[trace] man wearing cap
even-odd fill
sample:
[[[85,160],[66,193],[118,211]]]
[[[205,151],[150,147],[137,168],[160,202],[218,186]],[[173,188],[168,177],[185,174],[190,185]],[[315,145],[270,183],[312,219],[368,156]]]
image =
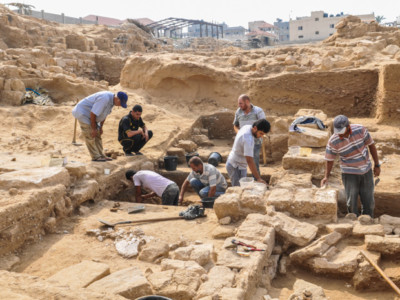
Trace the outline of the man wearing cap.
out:
[[[133,156],[133,152],[137,155],[142,155],[140,149],[152,138],[153,134],[151,130],[147,130],[147,128],[141,117],[142,113],[142,107],[139,105],[135,105],[130,113],[122,118],[119,123],[118,134],[118,139],[120,143],[123,147],[123,150],[126,156]]]
[[[83,99],[78,103],[75,106],[72,111],[72,115],[78,120],[83,134],[85,138],[85,142],[93,161],[102,162],[113,159],[104,156],[101,136],[103,132],[103,126],[107,116],[110,114],[114,106],[122,106],[123,108],[127,108],[127,103],[128,97],[126,93],[121,91],[114,95],[114,93],[107,91],[103,91],[91,95]]]
[[[179,189],[178,185],[174,182],[153,171],[147,170],[141,170],[137,172],[133,170],[128,170],[125,175],[126,175],[126,179],[133,182],[135,186],[135,191],[136,201],[140,203],[145,199],[155,196],[161,197],[163,205],[178,205]],[[152,192],[142,196],[142,188],[143,188]]]
[[[333,165],[336,155],[339,154],[341,171],[342,171],[342,181],[344,185],[346,194],[348,213],[355,213],[358,217],[358,205],[357,201],[359,195],[361,202],[361,214],[367,214],[373,217],[374,213],[374,185],[373,176],[380,176],[380,164],[375,144],[368,131],[364,126],[355,124],[350,124],[348,118],[342,114],[335,117],[333,124],[334,128],[334,133],[330,138],[326,147],[326,153],[325,157],[326,163],[325,177],[321,180],[321,187],[327,184]],[[374,161],[373,171],[369,155],[369,151]]]
[[[264,111],[259,107],[252,104],[248,95],[243,94],[238,97],[238,107],[239,107],[235,113],[235,117],[233,122],[235,133],[236,131],[236,135],[242,127],[246,125],[253,125],[254,122],[258,120],[265,119],[266,117]],[[254,141],[254,149],[253,156],[254,162],[256,166],[257,172],[260,173],[259,166],[260,155],[260,151],[262,146],[262,138],[256,138]]]
[[[207,163],[203,163],[201,158],[194,156],[189,161],[189,166],[191,167],[192,171],[183,183],[179,197],[179,203],[183,203],[184,195],[189,185],[193,188],[202,199],[208,197],[217,197],[225,193],[227,188],[227,184],[225,179],[221,173],[212,165]]]

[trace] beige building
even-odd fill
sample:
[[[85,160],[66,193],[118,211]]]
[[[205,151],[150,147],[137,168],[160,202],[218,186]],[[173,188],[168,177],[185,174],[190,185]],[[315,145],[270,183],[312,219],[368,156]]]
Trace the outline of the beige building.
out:
[[[326,39],[330,36],[335,33],[335,26],[342,18],[348,16],[342,14],[334,16],[323,12],[324,11],[315,11],[311,13],[311,17],[299,17],[294,20],[289,20],[289,29],[290,41],[301,42],[306,42]],[[375,17],[373,13],[366,15],[357,15],[361,20],[363,22],[368,22],[375,21]]]

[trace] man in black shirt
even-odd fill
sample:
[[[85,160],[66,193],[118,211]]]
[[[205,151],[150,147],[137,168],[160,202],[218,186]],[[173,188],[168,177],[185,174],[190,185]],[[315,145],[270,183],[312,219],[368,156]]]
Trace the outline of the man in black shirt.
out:
[[[152,138],[153,134],[151,130],[147,130],[146,126],[141,117],[142,111],[142,107],[139,105],[135,105],[130,113],[122,118],[119,123],[118,134],[118,139],[122,146],[126,156],[133,156],[132,151],[137,155],[142,155],[140,149]]]

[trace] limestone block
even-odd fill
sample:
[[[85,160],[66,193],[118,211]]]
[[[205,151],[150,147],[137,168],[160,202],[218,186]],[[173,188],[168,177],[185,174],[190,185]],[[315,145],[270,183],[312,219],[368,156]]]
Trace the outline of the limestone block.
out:
[[[74,289],[79,288],[84,288],[88,286],[92,283],[110,274],[110,267],[106,264],[85,260],[80,263],[71,266],[63,269],[58,272],[47,279],[47,281],[55,281],[64,285],[67,285]]]
[[[396,236],[390,237],[392,236],[383,236],[385,237],[374,235],[365,235],[365,242],[367,249],[371,251],[375,251],[386,255],[396,255],[400,254],[400,237]]]
[[[245,298],[245,292],[243,289],[237,288],[222,288],[220,292],[219,294],[218,292],[218,299],[223,300],[244,300]]]
[[[326,162],[324,158],[324,153],[313,153],[309,156],[290,155],[289,153],[284,155],[282,161],[282,165],[285,170],[294,170],[308,173],[312,173],[313,178],[320,179],[324,177],[325,166]]]
[[[170,270],[159,272],[153,273],[148,276],[148,279],[152,286],[154,291],[158,294],[161,294],[172,299],[179,300],[194,299],[196,292],[199,287],[201,283],[200,275],[195,272],[191,270],[186,270],[179,269],[175,270]]]
[[[294,192],[287,189],[279,188],[274,188],[270,193],[267,199],[267,204],[270,205],[274,206],[277,211],[292,211],[293,209],[289,208],[292,204],[294,196]]]
[[[192,152],[197,149],[197,145],[192,141],[188,140],[180,140],[178,143],[177,147],[180,148],[184,149],[185,151],[189,153]]]
[[[326,225],[326,231],[330,233],[334,231],[338,232],[343,235],[346,236],[351,235],[353,230],[353,224],[351,223],[340,223],[338,224],[330,224]]]
[[[225,193],[226,194],[238,194],[240,197],[243,191],[243,188],[239,186],[235,186],[233,187],[228,187]]]
[[[279,174],[275,174],[271,175],[270,184],[271,185],[276,189],[278,188],[287,189],[308,188],[312,188],[312,174],[310,173],[295,174],[287,173],[283,174],[283,176],[278,173]]]
[[[357,222],[356,223],[353,228],[353,235],[359,237],[361,237],[367,235],[375,235],[384,236],[384,229],[383,225],[379,224],[369,225],[363,225]]]
[[[224,238],[229,237],[233,235],[234,235],[235,227],[221,226],[217,226],[212,232],[212,237],[216,239]]]
[[[215,254],[214,251],[214,246],[211,244],[203,244],[201,245],[191,245],[187,247],[181,247],[177,249],[172,253],[172,257],[173,259],[186,261],[191,260],[196,262],[202,266],[203,266],[210,262],[213,258]]]
[[[152,291],[149,283],[143,274],[141,270],[137,267],[131,267],[113,273],[91,284],[87,287],[89,290],[98,291],[96,292],[102,291],[110,293],[117,294],[129,299],[135,299],[139,297],[147,295],[152,294]]]
[[[299,246],[303,246],[307,245],[310,241],[314,239],[317,233],[318,229],[317,227],[311,224],[303,222],[298,221],[290,217],[283,213],[277,212],[272,212],[267,215],[266,220],[267,224],[274,227],[275,231],[286,240]]]
[[[374,224],[374,220],[370,217],[372,216],[366,215],[360,215],[358,218],[359,223],[362,225],[369,225]]]
[[[205,297],[215,295],[213,294],[220,292],[224,288],[231,288],[233,284],[235,278],[235,274],[232,270],[227,267],[223,266],[215,266],[209,271],[208,276],[208,280],[201,285],[197,293],[197,298]]]
[[[137,238],[132,238],[130,239],[123,239],[115,241],[115,247],[119,255],[120,255],[126,258],[130,258],[135,256],[138,255],[139,251],[139,247],[141,244],[141,240]]]
[[[294,293],[288,298],[293,299],[304,299],[304,293],[307,292],[307,294],[311,293],[311,297],[306,297],[315,300],[325,300],[329,299],[326,296],[322,287],[316,285],[301,279],[297,279],[294,284],[293,287]]]
[[[316,129],[299,125],[297,127],[305,131],[300,133],[298,132],[289,132],[288,146],[317,147],[325,147],[329,139],[329,130],[324,130]]]
[[[272,122],[271,127],[271,133],[274,134],[283,134],[287,135],[290,122],[285,118],[278,118]]]
[[[266,252],[271,254],[273,249],[275,245],[275,230],[271,227],[266,225],[265,216],[260,214],[249,214],[244,221],[240,226],[235,236],[240,240],[245,239],[253,242],[249,243],[251,244],[255,241],[261,242],[267,245]],[[265,247],[262,248],[265,249]]]
[[[210,146],[214,146],[214,144],[213,142],[209,140],[208,136],[204,135],[205,134],[201,134],[199,135],[193,135],[192,138],[194,142],[195,143],[199,146],[204,147]]]
[[[150,262],[155,262],[160,259],[168,257],[169,251],[169,247],[168,243],[159,239],[153,239],[144,246],[138,257],[139,260]]]
[[[380,224],[385,225],[396,225],[400,226],[400,219],[399,217],[395,217],[388,215],[384,214],[386,215],[381,215],[379,218]]]
[[[319,274],[327,274],[344,276],[348,277],[353,275],[358,265],[357,258],[360,253],[360,251],[356,249],[348,248],[350,249],[345,248],[345,249],[337,253],[333,258],[323,257],[315,257],[308,260],[307,263],[310,269]]]
[[[295,262],[300,263],[312,257],[317,256],[322,256],[331,246],[336,244],[343,236],[339,233],[335,231],[327,235],[323,236],[314,242],[307,246],[296,251],[291,253],[290,256],[291,260]]]
[[[240,198],[240,206],[243,208],[249,209],[256,212],[263,213],[266,211],[266,202],[264,199],[264,194],[266,190],[266,185],[264,184],[255,183],[245,188],[244,189]]]
[[[225,217],[219,220],[219,224],[224,225],[229,225],[231,223],[231,219],[228,215],[228,217]]]
[[[191,271],[201,276],[202,275],[207,273],[205,269],[198,264],[197,262],[193,261],[171,260],[173,259],[163,259],[161,262],[161,269],[162,271],[171,270],[178,270],[178,269]]]
[[[15,91],[25,92],[25,86],[24,82],[19,79],[15,78],[16,79],[11,79],[7,80],[5,84],[6,87],[8,81],[10,82],[10,90]]]
[[[65,167],[68,171],[70,175],[75,177],[78,179],[82,178],[85,174],[86,176],[86,164],[79,162],[74,161],[72,162],[68,162]]]
[[[241,214],[239,201],[240,199],[240,195],[236,193],[233,193],[229,192],[230,188],[228,188],[226,193],[218,197],[215,201],[213,209],[218,219],[221,219],[228,216],[234,221],[239,220],[240,218],[240,214]]]
[[[75,186],[75,187],[71,193],[70,197],[74,206],[78,206],[84,202],[95,198],[99,190],[99,185],[97,181],[93,179],[89,179],[91,180],[86,180],[79,182],[77,186]]]
[[[400,49],[400,47],[396,45],[392,44],[387,46],[386,47],[386,48],[382,50],[382,53],[387,55],[394,56]]]
[[[182,148],[172,147],[167,150],[167,155],[172,156],[177,156],[178,158],[186,156],[185,155],[185,150]]]
[[[4,270],[9,271],[11,270],[13,266],[17,265],[20,261],[20,258],[17,256],[11,253],[12,254],[9,254],[1,257],[3,258],[0,261],[0,270]]]
[[[62,184],[68,187],[70,178],[68,172],[65,168],[59,167],[48,167],[44,168],[25,169],[17,171],[9,172],[0,175],[0,188],[8,190],[13,187],[15,188],[22,189],[40,188],[43,187],[54,186],[58,184]]]
[[[25,93],[24,93],[20,91],[19,91],[4,90],[0,91],[0,101],[3,105],[20,106]]]

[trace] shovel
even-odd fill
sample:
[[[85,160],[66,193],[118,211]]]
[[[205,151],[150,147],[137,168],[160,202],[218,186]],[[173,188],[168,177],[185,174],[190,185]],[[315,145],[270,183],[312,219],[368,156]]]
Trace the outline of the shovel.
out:
[[[162,221],[175,220],[184,219],[184,218],[179,216],[177,217],[172,217],[160,218],[146,219],[131,221],[122,221],[114,223],[111,223],[107,221],[100,219],[97,220],[106,226],[111,227],[115,227],[116,225],[125,224],[132,224],[148,222],[153,222]]]
[[[76,132],[77,124],[77,120],[75,117],[74,130],[74,131],[72,143],[74,146],[79,146],[83,145],[81,143],[77,143],[76,140]]]

